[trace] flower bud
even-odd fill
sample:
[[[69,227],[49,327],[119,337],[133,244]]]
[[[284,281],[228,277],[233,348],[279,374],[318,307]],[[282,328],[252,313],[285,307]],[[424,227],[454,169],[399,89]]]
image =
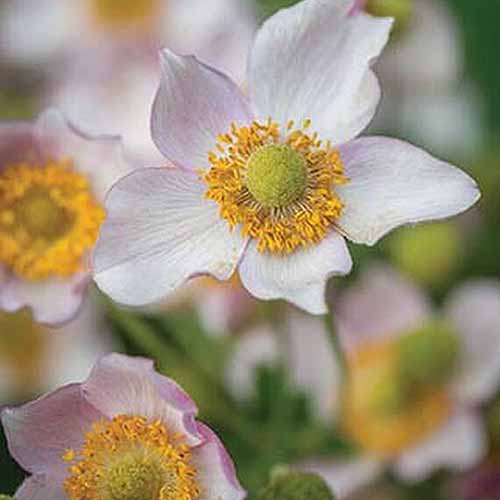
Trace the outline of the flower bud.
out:
[[[274,475],[269,485],[257,495],[257,500],[333,500],[334,496],[324,480],[319,476],[315,474],[291,471],[280,471]]]

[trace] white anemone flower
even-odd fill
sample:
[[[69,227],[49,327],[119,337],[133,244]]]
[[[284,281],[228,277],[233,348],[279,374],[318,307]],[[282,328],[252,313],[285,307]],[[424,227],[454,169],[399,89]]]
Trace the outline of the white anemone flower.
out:
[[[436,316],[423,294],[410,283],[386,266],[375,266],[364,272],[359,282],[338,299],[337,315],[341,340],[347,355],[348,376],[347,385],[341,388],[337,377],[323,377],[321,387],[309,383],[308,388],[316,399],[328,394],[338,403],[331,406],[330,421],[336,419],[340,426],[359,447],[361,454],[357,459],[341,460],[310,459],[298,466],[324,475],[341,499],[370,484],[389,466],[402,479],[410,482],[423,480],[438,469],[463,471],[479,463],[487,453],[487,438],[478,407],[493,397],[500,383],[500,283],[492,280],[476,280],[465,283],[453,290],[445,302],[441,316]],[[307,336],[309,377],[317,380],[326,368],[310,362],[325,350],[326,332],[310,321],[309,329],[318,334]],[[305,330],[293,327],[291,334],[303,343]],[[296,348],[295,355],[303,358],[302,350]],[[337,366],[332,356],[329,364]]]
[[[106,201],[107,216],[94,256],[94,277],[99,287],[119,303],[137,306],[160,300],[190,278],[206,273],[225,281],[238,269],[241,281],[250,293],[261,300],[284,298],[311,313],[324,314],[327,309],[324,296],[326,283],[330,276],[350,273],[352,262],[345,240],[371,245],[399,225],[449,217],[470,207],[480,196],[475,182],[462,171],[405,142],[383,137],[356,138],[372,119],[380,98],[380,86],[371,68],[387,41],[393,20],[373,17],[358,10],[353,0],[306,0],[271,17],[257,34],[250,54],[247,97],[229,78],[192,57],[183,57],[164,49],[161,54],[162,78],[152,111],[152,135],[157,147],[176,168],[141,169],[115,184]]]
[[[164,158],[154,145],[149,130],[150,111],[160,73],[157,62],[157,51],[159,47],[165,45],[181,53],[197,53],[203,61],[229,74],[238,81],[243,80],[248,49],[256,27],[256,18],[251,9],[241,0],[164,0],[165,8],[160,20],[161,28],[158,33],[146,33],[152,39],[146,47],[142,45],[127,46],[124,50],[100,49],[97,55],[95,50],[80,51],[64,68],[64,72],[50,86],[44,101],[57,105],[74,121],[84,127],[97,133],[112,131],[121,135],[128,150],[142,160],[152,165],[165,163]]]

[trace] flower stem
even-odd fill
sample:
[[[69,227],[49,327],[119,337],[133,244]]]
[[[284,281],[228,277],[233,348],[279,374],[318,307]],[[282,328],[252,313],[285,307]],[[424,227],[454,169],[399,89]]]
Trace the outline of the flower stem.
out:
[[[332,350],[332,352],[339,366],[340,378],[339,386],[340,388],[339,394],[342,399],[346,387],[348,376],[348,366],[344,351],[342,348],[337,330],[335,324],[333,313],[330,311],[329,313],[323,316],[325,325]]]

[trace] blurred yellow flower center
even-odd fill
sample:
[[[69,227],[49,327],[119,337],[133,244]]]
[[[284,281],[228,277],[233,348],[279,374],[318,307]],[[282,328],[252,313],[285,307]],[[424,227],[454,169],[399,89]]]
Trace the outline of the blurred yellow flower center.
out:
[[[49,162],[44,165],[21,164],[7,168],[0,173],[0,262],[21,278],[32,281],[42,280],[52,276],[67,277],[85,268],[84,257],[94,244],[105,215],[104,210],[93,197],[88,180],[82,175],[74,171],[69,162]]]
[[[105,27],[113,29],[123,29],[141,27],[147,28],[157,16],[161,1],[167,0],[90,0],[95,17],[98,23]]]
[[[343,424],[346,431],[359,446],[383,457],[391,457],[418,443],[437,430],[450,415],[451,405],[446,389],[440,384],[427,384],[406,386],[400,375],[398,368],[398,346],[395,341],[367,346],[351,355],[348,361],[350,372],[350,378],[344,397],[344,405]]]
[[[335,192],[334,186],[348,183],[338,149],[333,148],[328,140],[324,144],[315,133],[307,133],[311,123],[307,119],[300,128],[295,128],[292,120],[283,128],[269,118],[265,124],[255,121],[247,126],[239,127],[233,123],[229,132],[219,136],[215,151],[209,153],[210,170],[202,176],[208,187],[206,197],[220,204],[220,216],[228,221],[231,228],[241,227],[242,235],[256,239],[258,251],[279,254],[288,254],[300,248],[319,243],[328,233],[343,211],[343,204]]]
[[[8,378],[8,391],[18,396],[30,396],[40,389],[40,375],[43,371],[47,353],[47,333],[43,327],[34,322],[28,309],[23,309],[14,313],[0,312],[0,364],[7,368]]]
[[[193,500],[199,498],[201,493],[196,481],[196,471],[190,462],[189,447],[180,443],[180,437],[169,432],[161,421],[149,421],[143,417],[121,415],[116,417],[111,421],[103,421],[96,423],[87,435],[82,450],[69,449],[62,458],[70,464],[68,477],[63,483],[70,500]]]

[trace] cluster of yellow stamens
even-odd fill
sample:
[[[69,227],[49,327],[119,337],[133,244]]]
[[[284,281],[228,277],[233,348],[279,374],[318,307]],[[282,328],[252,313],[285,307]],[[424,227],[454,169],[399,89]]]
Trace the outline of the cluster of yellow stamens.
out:
[[[346,431],[359,446],[381,456],[390,457],[419,442],[428,435],[437,430],[450,415],[451,403],[445,387],[440,384],[426,384],[412,387],[412,393],[406,393],[397,370],[397,344],[391,341],[367,345],[348,357],[349,373],[349,382],[344,397],[344,405],[343,424]]]
[[[72,169],[69,161],[64,162],[49,162],[44,165],[22,164],[9,167],[0,172],[0,262],[17,275],[31,281],[41,280],[53,276],[67,277],[83,269],[85,265],[83,258],[94,245],[105,214],[104,209],[94,199],[87,178]]]
[[[162,421],[148,421],[145,417],[120,415],[109,421],[99,421],[87,435],[82,450],[78,451],[69,448],[63,458],[66,462],[71,463],[68,476],[64,483],[64,488],[71,500],[196,500],[200,495],[200,489],[195,480],[197,471],[190,463],[190,451],[188,446],[182,443],[180,436],[169,433]]]
[[[210,170],[202,176],[207,185],[206,197],[220,204],[220,215],[234,228],[240,225],[243,235],[256,239],[259,252],[290,253],[301,247],[307,247],[322,241],[342,212],[343,204],[334,190],[335,185],[345,184],[348,180],[345,176],[339,151],[331,146],[329,141],[323,143],[316,133],[309,134],[310,121],[306,120],[297,130],[292,120],[282,130],[279,124],[269,119],[264,124],[254,120],[250,125],[240,127],[233,123],[229,132],[219,136],[215,150],[209,153]]]

